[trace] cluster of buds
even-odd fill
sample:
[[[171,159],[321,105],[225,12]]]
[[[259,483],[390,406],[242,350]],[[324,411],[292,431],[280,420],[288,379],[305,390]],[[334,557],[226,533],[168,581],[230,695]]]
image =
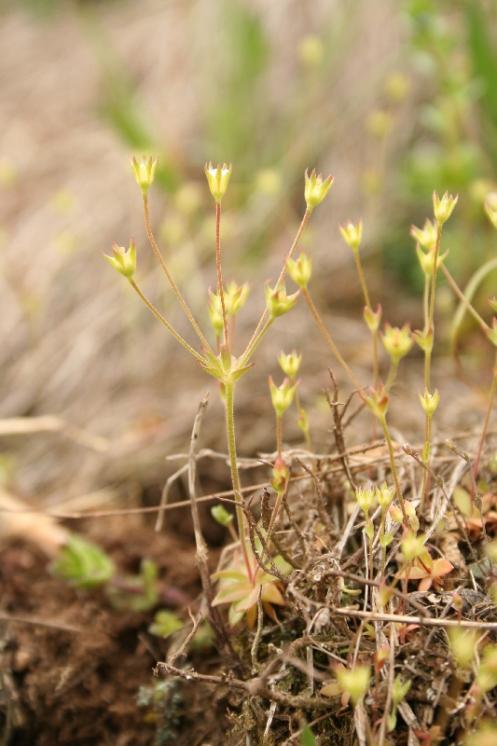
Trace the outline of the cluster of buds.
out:
[[[271,485],[276,492],[280,495],[286,492],[287,487],[290,476],[290,471],[285,461],[279,454],[274,463],[272,471],[272,476]]]
[[[205,174],[211,194],[217,204],[220,204],[227,190],[232,172],[232,165],[225,163],[221,165],[219,164],[215,166],[210,162],[205,164],[204,170]]]
[[[157,163],[157,159],[150,156],[140,156],[139,158],[133,157],[132,160],[132,167],[136,181],[143,194],[147,193],[154,180],[156,167]]]
[[[121,274],[129,280],[131,281],[136,271],[137,258],[136,255],[136,248],[135,243],[132,241],[127,249],[114,243],[112,247],[113,255],[104,255],[111,265]]]
[[[484,208],[487,215],[493,226],[497,229],[497,192],[492,192],[487,195],[484,204]]]
[[[310,174],[306,169],[305,174],[305,199],[308,211],[310,212],[323,201],[331,188],[333,181],[333,177],[329,176],[325,179],[314,170]]]
[[[265,287],[265,297],[267,310],[271,320],[285,314],[293,308],[297,300],[299,294],[299,290],[295,294],[288,295],[285,287],[277,287],[273,288],[269,287]]]
[[[351,669],[347,669],[343,667],[337,667],[335,673],[340,687],[343,693],[347,695],[351,700],[354,706],[360,703],[368,691],[370,680],[370,667],[363,665],[358,665]]]
[[[398,364],[401,359],[409,353],[413,345],[413,341],[409,324],[406,324],[402,327],[393,327],[389,324],[385,324],[385,333],[382,336],[382,341],[385,349],[393,364]]]
[[[436,192],[433,192],[433,208],[434,216],[439,226],[442,226],[451,216],[456,206],[458,199],[458,195],[454,196],[446,192],[445,192],[441,198]]]
[[[309,256],[302,252],[296,260],[289,258],[286,264],[289,275],[295,284],[302,289],[307,288],[309,282],[312,274],[312,262]]]
[[[344,240],[351,249],[355,252],[359,251],[360,245],[361,245],[363,228],[362,221],[360,221],[356,224],[349,222],[344,226],[340,226],[340,231]]]
[[[274,382],[271,376],[269,378],[269,383],[272,405],[278,418],[281,417],[292,404],[297,385],[297,383],[291,383],[287,377],[278,387]]]
[[[284,374],[291,380],[295,380],[298,374],[302,360],[302,355],[297,353],[295,350],[290,353],[286,354],[282,351],[278,357],[278,362]]]
[[[426,389],[423,395],[419,394],[419,399],[422,407],[426,415],[431,418],[435,413],[439,405],[440,401],[440,394],[437,388],[432,394]]]

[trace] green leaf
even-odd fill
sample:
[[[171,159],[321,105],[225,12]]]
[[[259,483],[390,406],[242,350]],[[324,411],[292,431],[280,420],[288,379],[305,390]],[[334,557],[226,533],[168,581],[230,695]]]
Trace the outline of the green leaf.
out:
[[[69,539],[66,545],[62,548],[51,566],[52,573],[76,587],[83,588],[93,588],[106,584],[112,577],[115,570],[114,564],[110,557],[98,546],[74,534]]]
[[[149,632],[154,635],[165,639],[184,627],[183,622],[178,616],[171,612],[166,610],[160,610],[155,614],[153,623],[149,627]]]
[[[300,746],[316,746],[316,740],[310,727],[307,724],[302,731],[300,737]]]
[[[233,520],[233,515],[226,510],[223,505],[219,504],[212,507],[211,510],[211,514],[215,521],[221,525],[225,527],[229,525]]]

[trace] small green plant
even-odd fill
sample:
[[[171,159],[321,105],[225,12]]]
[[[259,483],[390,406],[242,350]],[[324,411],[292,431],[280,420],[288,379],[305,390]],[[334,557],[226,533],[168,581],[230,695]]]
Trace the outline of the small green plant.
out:
[[[98,546],[76,535],[72,535],[65,546],[59,552],[51,567],[53,574],[59,577],[75,587],[89,589],[105,585],[114,577],[115,568],[114,564],[107,554]]]

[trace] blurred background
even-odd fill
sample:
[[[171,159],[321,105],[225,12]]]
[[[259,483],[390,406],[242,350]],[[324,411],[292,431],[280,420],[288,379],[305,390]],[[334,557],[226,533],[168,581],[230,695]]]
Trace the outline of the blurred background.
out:
[[[207,289],[214,286],[214,214],[202,171],[205,160],[233,162],[233,174],[223,218],[225,279],[250,282],[251,295],[238,324],[239,344],[248,336],[262,309],[264,284],[275,277],[303,213],[303,172],[308,166],[336,178],[330,197],[316,213],[303,241],[314,260],[313,292],[337,340],[366,383],[369,375],[369,340],[361,322],[362,302],[350,252],[339,235],[339,223],[364,219],[364,254],[374,302],[382,302],[385,321],[421,323],[421,278],[409,229],[430,215],[432,190],[459,192],[459,206],[445,233],[450,267],[463,286],[495,251],[497,241],[483,214],[483,198],[497,183],[497,37],[495,0],[271,0],[80,0],[2,0],[0,16],[2,67],[0,177],[0,387],[0,480],[16,496],[57,511],[157,501],[162,483],[175,467],[165,456],[186,448],[196,407],[204,392],[213,386],[169,338],[102,258],[114,241],[126,246],[131,236],[138,242],[140,282],[176,326],[188,333],[146,245],[139,194],[128,163],[133,152],[159,155],[158,177],[152,193],[153,222],[171,266],[199,318],[206,320]],[[280,320],[261,347],[255,369],[239,386],[240,452],[246,456],[274,449],[267,375],[276,373],[279,350],[303,352],[302,391],[318,450],[330,448],[330,417],[322,394],[331,362],[303,306]],[[439,300],[441,339],[435,379],[447,404],[437,423],[444,434],[482,419],[480,392],[455,375],[450,353],[451,326],[456,306],[447,288],[441,286]],[[415,351],[401,373],[393,414],[404,436],[415,437],[422,419],[413,392],[420,389],[420,362]],[[467,376],[483,387],[491,374],[487,345],[466,319],[456,339]],[[204,424],[203,445],[224,450],[221,408],[214,394]],[[486,318],[495,275],[488,274],[475,290],[475,301]],[[227,476],[223,462],[213,462],[204,472],[204,488],[220,488]],[[299,442],[299,430],[289,422],[285,438]]]

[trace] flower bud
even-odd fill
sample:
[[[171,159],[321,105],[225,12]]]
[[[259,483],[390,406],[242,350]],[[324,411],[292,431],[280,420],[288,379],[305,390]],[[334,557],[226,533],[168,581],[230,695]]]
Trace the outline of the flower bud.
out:
[[[442,263],[448,255],[448,251],[445,252],[437,257],[436,262],[436,268],[435,265],[435,249],[428,250],[423,250],[419,244],[416,247],[416,252],[421,269],[425,275],[429,277],[433,276],[435,270],[439,269]]]
[[[484,208],[487,215],[494,227],[497,228],[497,192],[490,192],[487,196],[484,203]]]
[[[391,357],[392,362],[397,363],[409,353],[413,345],[413,341],[409,325],[405,324],[402,328],[397,327],[393,327],[389,324],[386,324],[384,333],[382,339],[383,344],[387,353]]]
[[[210,162],[205,164],[204,170],[210,191],[216,203],[221,204],[222,199],[227,190],[232,171],[232,165],[224,163],[225,164],[215,166]]]
[[[281,352],[278,358],[278,362],[282,370],[287,377],[292,380],[296,378],[302,361],[302,355],[294,351],[288,354]]]
[[[388,410],[389,398],[383,386],[378,390],[373,389],[371,395],[366,397],[366,403],[375,416],[382,422],[384,421]]]
[[[322,176],[314,170],[309,174],[308,169],[305,172],[305,199],[307,206],[307,208],[310,212],[324,200],[333,183],[333,177],[329,176],[323,180]]]
[[[218,338],[223,333],[224,325],[221,300],[218,294],[209,290],[208,314],[211,325],[215,333]]]
[[[433,250],[436,246],[438,235],[438,229],[435,223],[427,219],[422,229],[415,226],[411,226],[411,235],[421,247],[428,251]]]
[[[287,269],[290,276],[294,283],[301,288],[306,288],[310,280],[312,273],[312,261],[305,253],[301,253],[297,260],[290,258],[287,261]]]
[[[337,668],[335,672],[338,681],[342,691],[348,695],[355,706],[364,698],[368,690],[370,679],[370,667],[363,665],[358,665],[349,670],[342,668]]]
[[[382,511],[386,511],[389,507],[393,501],[394,497],[394,491],[384,482],[381,486],[376,488],[376,499]]]
[[[156,166],[157,164],[157,159],[150,156],[140,156],[139,158],[133,157],[132,160],[132,167],[136,181],[143,194],[147,193],[154,180]]]
[[[283,494],[286,490],[290,474],[289,468],[284,460],[281,456],[278,456],[275,461],[272,472],[272,478],[271,485],[278,494]]]
[[[225,303],[227,315],[234,318],[245,304],[248,297],[249,287],[247,283],[240,285],[233,281],[231,281],[225,291]]]
[[[272,378],[273,377],[269,377],[269,382],[272,404],[276,414],[278,417],[282,417],[285,412],[292,404],[297,384],[298,383],[291,384],[287,378],[284,379],[283,383],[278,386],[277,387]]]
[[[374,508],[376,500],[375,490],[371,485],[364,487],[360,487],[355,490],[355,497],[358,504],[361,510],[368,516],[369,511]]]
[[[135,274],[137,261],[136,254],[136,247],[134,241],[131,241],[127,250],[125,248],[114,243],[112,247],[113,255],[104,255],[111,265],[121,274],[129,280],[131,280]]]
[[[425,413],[429,417],[433,417],[439,405],[440,401],[440,395],[438,390],[434,390],[433,394],[426,390],[423,395],[419,394],[419,399],[422,407]]]
[[[344,226],[340,226],[340,231],[344,240],[351,249],[355,252],[359,250],[362,239],[362,234],[363,228],[362,221],[360,221],[356,224],[349,222]]]
[[[401,542],[401,550],[403,558],[407,562],[411,562],[425,552],[425,537],[421,535],[417,536],[409,530],[405,535]]]
[[[285,314],[293,308],[299,295],[298,290],[295,294],[288,295],[284,286],[275,288],[265,287],[265,293],[266,305],[270,318],[273,319]]]
[[[374,310],[368,306],[364,306],[363,316],[364,320],[370,331],[372,334],[378,330],[381,321],[382,313],[382,308],[379,304],[375,310]]]
[[[436,221],[441,226],[449,219],[456,206],[458,199],[458,195],[454,196],[446,192],[440,197],[437,192],[433,192],[433,210]]]
[[[431,352],[433,348],[434,340],[433,330],[425,331],[417,330],[413,332],[413,336],[414,340],[422,350],[426,353]]]

